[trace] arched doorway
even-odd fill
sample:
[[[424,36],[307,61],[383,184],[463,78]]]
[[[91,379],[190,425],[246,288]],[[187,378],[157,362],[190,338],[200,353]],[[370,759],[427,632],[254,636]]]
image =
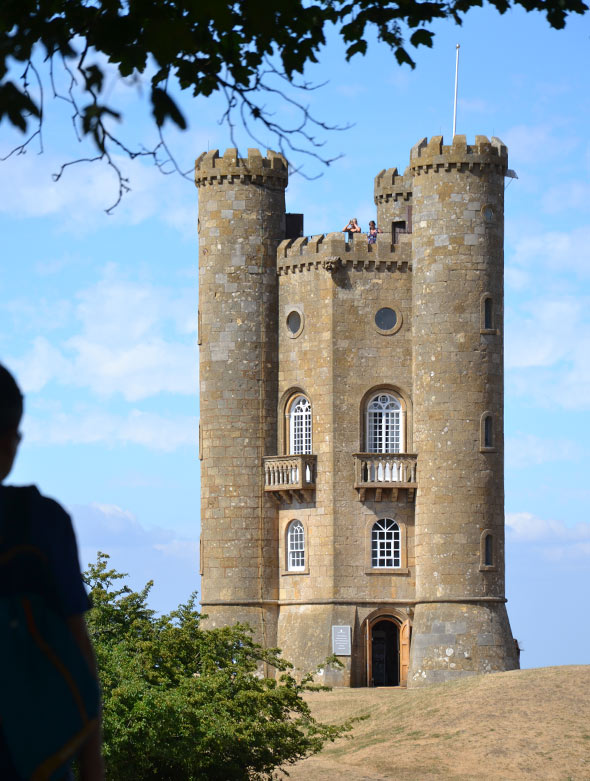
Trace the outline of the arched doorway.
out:
[[[397,622],[388,617],[382,617],[373,622],[370,627],[370,686],[398,686],[400,682],[400,628]]]

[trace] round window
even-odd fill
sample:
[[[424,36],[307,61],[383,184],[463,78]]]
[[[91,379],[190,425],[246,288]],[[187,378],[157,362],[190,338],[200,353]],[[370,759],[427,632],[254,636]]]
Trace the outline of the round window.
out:
[[[397,313],[393,309],[386,307],[379,309],[375,316],[375,323],[378,329],[384,331],[389,331],[395,327],[397,323]]]
[[[289,336],[294,337],[298,336],[302,329],[303,321],[302,316],[300,312],[296,310],[292,310],[288,315],[286,321]]]
[[[492,207],[489,205],[485,205],[487,206],[484,206],[482,211],[484,218],[486,222],[492,222],[494,218],[494,211]]]

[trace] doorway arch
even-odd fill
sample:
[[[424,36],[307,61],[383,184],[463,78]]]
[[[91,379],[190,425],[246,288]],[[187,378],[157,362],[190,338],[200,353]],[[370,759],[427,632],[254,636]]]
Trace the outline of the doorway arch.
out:
[[[409,662],[410,632],[410,620],[400,620],[397,616],[379,611],[379,613],[368,619],[366,626],[367,650],[367,683],[368,687],[379,686],[405,686],[407,682],[407,677]]]

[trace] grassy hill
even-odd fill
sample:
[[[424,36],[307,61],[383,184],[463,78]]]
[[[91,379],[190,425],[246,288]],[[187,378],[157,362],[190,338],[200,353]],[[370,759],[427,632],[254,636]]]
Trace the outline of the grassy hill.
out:
[[[381,779],[400,779],[414,781],[435,778],[451,781],[515,779],[590,781],[590,666],[567,666],[515,671],[469,678],[416,690],[388,689],[340,689],[325,693],[310,694],[308,698],[315,716],[322,721],[337,722],[355,716],[368,716],[365,720],[356,723],[349,738],[343,738],[325,748],[321,754],[303,761],[287,770],[294,781],[377,781]]]

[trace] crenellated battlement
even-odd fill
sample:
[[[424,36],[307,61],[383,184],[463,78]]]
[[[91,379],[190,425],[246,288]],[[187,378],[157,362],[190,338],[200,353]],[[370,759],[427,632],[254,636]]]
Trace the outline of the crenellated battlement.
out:
[[[491,142],[486,136],[480,135],[475,136],[475,145],[468,145],[464,135],[455,135],[451,145],[443,145],[443,136],[434,136],[429,140],[425,137],[412,148],[410,156],[410,171],[414,176],[437,171],[441,169],[448,170],[455,168],[462,170],[472,170],[476,167],[491,167],[496,168],[497,172],[505,174],[508,166],[508,155],[507,148],[499,138],[492,137]]]
[[[274,186],[286,187],[288,180],[288,164],[284,156],[269,150],[264,158],[258,149],[248,149],[248,158],[239,158],[237,148],[228,148],[221,158],[218,149],[201,154],[195,162],[195,182],[197,187],[205,185],[239,182],[250,182],[256,184],[270,184]]]
[[[280,275],[315,269],[323,269],[331,273],[348,265],[365,268],[369,270],[395,270],[404,271],[411,270],[411,235],[400,237],[399,243],[393,246],[391,242],[391,234],[386,233],[378,235],[376,244],[368,244],[366,234],[356,234],[351,242],[347,243],[342,233],[338,232],[294,239],[286,239],[279,245],[277,253],[277,270]]]
[[[409,169],[403,175],[399,175],[397,167],[387,169],[383,169],[375,178],[374,183],[374,202],[378,204],[383,201],[409,201],[412,197],[412,186],[411,179],[408,175]]]

